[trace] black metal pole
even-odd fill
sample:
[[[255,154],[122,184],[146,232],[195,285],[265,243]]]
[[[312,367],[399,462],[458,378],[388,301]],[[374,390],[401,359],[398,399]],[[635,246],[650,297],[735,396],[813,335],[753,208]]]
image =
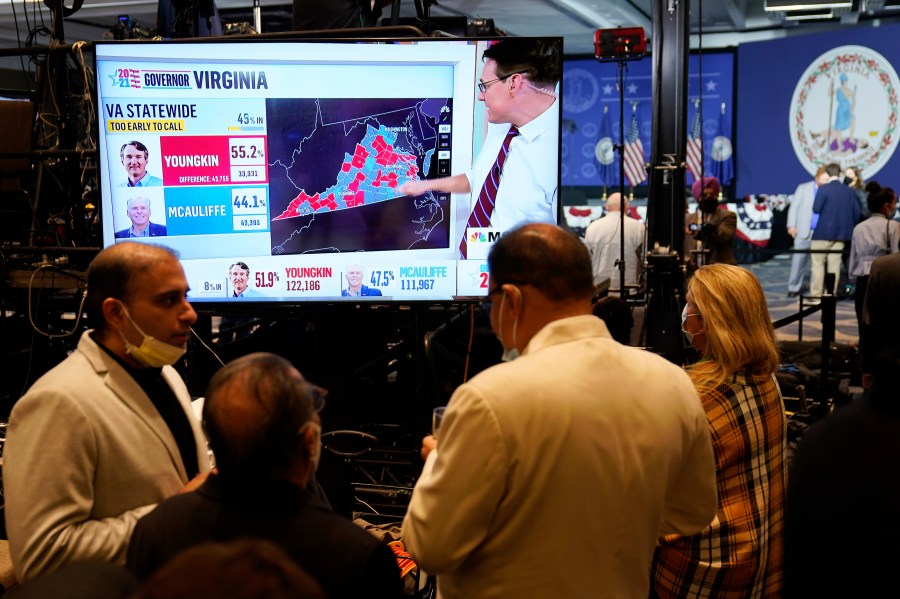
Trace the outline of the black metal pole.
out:
[[[40,101],[52,101],[58,108],[58,115],[56,123],[59,149],[75,149],[77,136],[73,118],[72,95],[70,91],[70,81],[68,67],[68,52],[51,52],[47,59],[48,79],[54,83],[46,91],[47,95]],[[61,174],[60,179],[65,197],[64,206],[69,209],[74,238],[79,243],[84,243],[87,239],[85,227],[84,210],[84,203],[81,198],[83,189],[80,172],[76,165],[77,158],[70,155],[62,155],[59,160]],[[56,0],[51,3],[52,13],[52,45],[65,45],[63,0]],[[88,93],[88,89],[80,91]]]
[[[689,0],[652,0],[652,117],[653,137],[648,205],[648,241],[647,264],[648,303],[645,318],[646,346],[676,363],[682,362],[684,343],[680,328],[680,315],[683,299],[684,276],[681,255],[684,243],[686,120],[687,110],[687,79],[689,48]]]
[[[821,298],[821,313],[822,337],[820,349],[821,353],[820,379],[821,383],[820,400],[823,406],[830,399],[836,396],[837,385],[832,383],[831,366],[831,345],[835,338],[836,322],[836,299],[834,295],[824,294]]]

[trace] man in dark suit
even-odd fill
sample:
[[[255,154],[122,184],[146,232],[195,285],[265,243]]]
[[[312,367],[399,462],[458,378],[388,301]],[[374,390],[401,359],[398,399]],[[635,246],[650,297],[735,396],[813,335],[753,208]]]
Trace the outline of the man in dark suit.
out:
[[[287,360],[272,354],[258,352],[233,361],[217,372],[210,381],[203,409],[203,423],[215,455],[218,469],[197,491],[166,500],[138,523],[128,549],[128,566],[143,580],[180,551],[206,541],[225,541],[243,537],[262,538],[276,543],[321,584],[328,597],[393,598],[403,596],[397,563],[389,548],[354,524],[330,511],[306,487],[318,464],[320,452],[320,422],[315,390]]]
[[[826,272],[834,275],[834,280],[829,292],[834,295],[837,290],[838,281],[842,259],[842,253],[846,243],[852,238],[853,229],[860,219],[860,211],[855,192],[841,181],[842,171],[838,164],[833,163],[827,165],[825,170],[829,181],[817,191],[813,205],[813,229],[811,249],[820,251],[812,254],[812,272],[810,284],[810,296],[821,296],[824,290]],[[825,253],[821,250],[831,250],[831,253]]]
[[[141,196],[137,196],[129,199],[126,204],[128,216],[132,223],[131,227],[115,232],[115,238],[122,239],[149,237],[167,236],[167,230],[166,226],[157,224],[150,222],[151,210],[150,200]]]
[[[349,288],[342,290],[341,296],[345,297],[372,296],[382,296],[381,290],[367,286],[362,284],[363,278],[363,270],[361,265],[355,263],[347,266],[345,275]]]

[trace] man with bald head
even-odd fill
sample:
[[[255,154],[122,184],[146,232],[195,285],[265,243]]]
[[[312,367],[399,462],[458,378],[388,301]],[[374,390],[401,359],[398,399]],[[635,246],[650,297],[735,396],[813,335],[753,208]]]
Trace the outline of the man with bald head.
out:
[[[584,241],[591,255],[594,285],[601,285],[606,279],[610,279],[610,290],[618,293],[621,287],[621,273],[619,269],[619,262],[624,256],[625,272],[625,285],[630,286],[639,286],[644,253],[646,227],[639,221],[628,216],[629,206],[628,199],[624,200],[624,220],[622,217],[623,198],[619,192],[610,194],[605,205],[606,215],[590,224],[585,233]],[[622,253],[621,233],[624,229],[624,255]]]
[[[209,468],[205,439],[191,408],[189,391],[172,366],[184,353],[196,314],[187,300],[188,284],[178,259],[169,249],[142,243],[124,242],[101,251],[88,269],[87,314],[94,329],[83,332],[76,349],[66,360],[39,379],[15,405],[11,415],[4,453],[3,476],[8,534],[16,576],[20,582],[54,570],[68,562],[93,559],[124,563],[127,544],[136,521],[163,499],[198,485]]]
[[[649,566],[658,537],[667,533],[694,534],[714,517],[717,496],[712,448],[702,405],[686,372],[659,356],[614,342],[602,321],[591,314],[592,274],[589,253],[577,237],[553,225],[529,224],[504,234],[488,255],[490,322],[504,349],[505,363],[485,370],[455,390],[442,420],[439,442],[426,436],[422,452],[426,460],[403,522],[403,541],[420,568],[437,576],[439,592],[444,599],[491,597],[529,598],[602,596],[646,599],[649,591]]]
[[[217,471],[194,493],[178,496],[164,502],[138,523],[128,550],[128,566],[144,579],[182,550],[209,541],[225,541],[245,537],[272,540],[320,583],[328,597],[402,598],[400,574],[390,548],[349,521],[331,511],[306,489],[319,461],[321,449],[319,411],[323,404],[321,391],[309,384],[287,360],[271,353],[254,353],[230,362],[213,376],[207,389],[203,410],[203,424],[216,457]]]

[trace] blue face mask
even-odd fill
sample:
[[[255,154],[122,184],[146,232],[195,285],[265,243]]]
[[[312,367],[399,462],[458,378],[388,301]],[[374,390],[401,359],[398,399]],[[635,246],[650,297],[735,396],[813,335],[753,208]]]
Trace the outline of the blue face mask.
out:
[[[320,461],[322,445],[321,440],[321,427],[317,422],[309,421],[302,426],[298,432],[298,436],[303,436],[307,428],[311,428],[315,431],[314,436],[313,448],[310,453],[310,462],[315,472],[318,468]]]
[[[514,347],[510,349],[505,349],[500,359],[505,362],[509,362],[514,360],[521,356],[517,348]]]
[[[519,357],[520,353],[516,346],[517,318],[513,325],[513,346],[507,350],[499,333],[498,337],[504,349],[501,358],[502,361],[507,362],[513,361]],[[498,329],[502,331],[502,325],[503,309],[505,301],[505,294],[501,300],[499,316]]]
[[[692,344],[694,335],[685,329],[686,322],[688,317],[688,309],[686,304],[681,315],[681,320],[682,324],[681,329],[686,337],[689,344]]]

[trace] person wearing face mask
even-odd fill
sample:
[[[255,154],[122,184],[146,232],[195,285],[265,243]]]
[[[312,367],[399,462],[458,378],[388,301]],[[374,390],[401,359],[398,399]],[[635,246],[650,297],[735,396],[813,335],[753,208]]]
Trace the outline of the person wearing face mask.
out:
[[[143,580],[182,550],[209,541],[223,542],[244,537],[267,539],[277,544],[321,585],[327,597],[398,598],[403,597],[399,569],[390,549],[376,538],[330,510],[308,487],[321,455],[319,412],[324,405],[324,391],[308,383],[286,359],[270,353],[253,353],[230,362],[212,377],[206,392],[203,408],[203,424],[216,458],[216,470],[196,492],[167,499],[137,524],[128,551],[127,567]]]
[[[89,267],[86,310],[94,329],[83,332],[76,349],[66,360],[39,379],[13,407],[4,450],[3,477],[8,536],[17,579],[22,582],[59,568],[69,562],[92,559],[124,563],[127,544],[136,521],[166,497],[197,487],[210,468],[205,438],[192,410],[189,391],[172,365],[183,356],[196,315],[186,298],[188,285],[177,257],[168,249],[143,243],[124,242],[101,251]]]
[[[698,229],[693,232],[693,236],[702,243],[702,248],[709,251],[702,260],[698,260],[699,264],[712,264],[717,263],[738,264],[733,252],[733,241],[737,226],[737,217],[735,213],[721,208],[719,197],[721,186],[718,180],[714,176],[695,180],[691,190],[693,197],[697,201],[700,221]]]
[[[812,236],[811,249],[816,252],[811,255],[812,269],[810,288],[810,296],[819,297],[826,291],[832,295],[836,294],[840,277],[843,251],[846,243],[852,239],[853,229],[860,219],[861,214],[856,194],[852,189],[843,184],[841,167],[835,163],[826,165],[827,183],[819,188],[813,204],[814,220],[817,220]],[[825,290],[825,279],[827,273],[835,276],[829,289]]]
[[[865,219],[869,217],[871,212],[868,206],[867,199],[869,195],[869,187],[867,183],[863,178],[860,170],[855,167],[851,166],[844,169],[844,174],[843,183],[852,189],[856,195],[860,210],[861,217]]]
[[[657,355],[616,343],[601,320],[591,314],[592,268],[589,252],[579,238],[557,226],[531,223],[504,234],[489,252],[491,324],[504,349],[505,363],[486,369],[454,391],[444,414],[437,444],[431,436],[423,440],[424,469],[416,484],[403,524],[404,545],[423,570],[437,575],[438,592],[443,599],[486,597],[546,598],[602,596],[646,599],[649,588],[648,568],[657,537],[667,533],[693,534],[711,521],[716,501],[711,444],[702,407],[685,371]]]
[[[664,535],[655,553],[652,568],[652,598],[717,597],[779,597],[782,584],[783,536],[783,507],[786,485],[786,423],[783,400],[775,377],[780,358],[762,286],[752,273],[737,266],[718,264],[700,267],[688,282],[682,328],[691,345],[701,353],[701,359],[688,370],[706,412],[717,464],[718,505],[715,518],[696,535]]]

